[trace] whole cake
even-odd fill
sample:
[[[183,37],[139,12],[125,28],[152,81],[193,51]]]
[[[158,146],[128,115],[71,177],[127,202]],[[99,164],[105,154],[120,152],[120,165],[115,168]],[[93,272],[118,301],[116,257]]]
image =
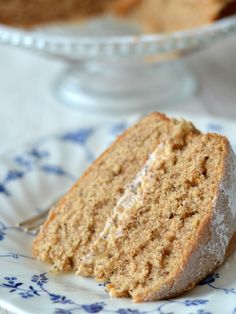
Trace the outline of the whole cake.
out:
[[[72,188],[51,211],[47,220],[42,227],[33,244],[33,253],[39,259],[52,264],[55,271],[72,270],[77,274],[94,277],[97,281],[106,282],[106,288],[112,296],[125,297],[130,296],[137,302],[168,298],[179,294],[191,288],[223,262],[226,256],[234,249],[236,225],[236,158],[226,137],[214,134],[202,134],[190,123],[183,120],[170,119],[160,113],[152,113],[128,130],[111,145],[88,169]]]
[[[78,21],[86,19],[92,16],[107,14],[114,14],[121,17],[127,21],[140,25],[145,31],[162,32],[167,32],[182,29],[191,28],[210,23],[219,18],[236,13],[236,0],[177,0],[173,1],[159,0],[101,0],[97,1],[93,0],[62,0],[58,1],[52,0],[12,0],[10,1],[0,0],[0,23],[17,26],[29,27],[40,24],[55,22],[63,22],[73,20]]]

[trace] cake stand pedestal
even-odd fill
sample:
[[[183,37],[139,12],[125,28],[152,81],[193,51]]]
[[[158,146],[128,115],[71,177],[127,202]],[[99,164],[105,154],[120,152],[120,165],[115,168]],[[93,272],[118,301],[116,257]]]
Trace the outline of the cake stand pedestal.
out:
[[[185,98],[192,94],[196,88],[196,81],[192,75],[184,65],[182,61],[178,61],[166,63],[156,63],[156,64],[141,62],[128,63],[128,62],[92,62],[86,62],[76,63],[67,69],[56,82],[55,91],[57,98],[64,104],[89,111],[107,111],[111,112],[138,111],[155,108],[164,108]]]
[[[54,92],[58,99],[65,104],[92,112],[108,112],[145,111],[153,108],[161,110],[170,104],[175,103],[192,94],[196,88],[196,83],[194,78],[184,66],[183,56],[196,52],[236,32],[236,15],[218,21],[212,24],[193,29],[164,34],[145,34],[136,26],[131,23],[126,24],[112,17],[102,17],[81,23],[70,23],[53,25],[27,30],[8,27],[0,25],[0,44],[4,44],[31,50],[61,60],[67,64],[68,68],[66,72],[61,74],[54,86]]]

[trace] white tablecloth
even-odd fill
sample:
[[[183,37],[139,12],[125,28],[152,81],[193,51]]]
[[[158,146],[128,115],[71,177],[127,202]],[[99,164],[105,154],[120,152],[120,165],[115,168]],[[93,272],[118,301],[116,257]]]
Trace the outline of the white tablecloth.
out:
[[[55,79],[65,67],[63,63],[25,51],[1,46],[0,53],[0,153],[19,145],[33,138],[37,138],[60,129],[71,125],[93,123],[99,121],[105,121],[118,118],[118,116],[84,114],[78,110],[71,109],[58,102],[54,96],[52,90],[52,85]],[[195,74],[199,82],[199,87],[195,96],[172,109],[178,112],[208,114],[236,119],[236,38],[234,37],[217,44],[206,50],[187,58],[186,62]],[[0,313],[4,313],[0,309]]]

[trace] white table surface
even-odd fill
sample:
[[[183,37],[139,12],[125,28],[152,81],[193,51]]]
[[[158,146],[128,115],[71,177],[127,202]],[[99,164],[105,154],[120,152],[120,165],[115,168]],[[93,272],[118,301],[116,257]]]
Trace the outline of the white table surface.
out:
[[[63,69],[65,65],[63,63],[25,51],[3,46],[0,46],[0,153],[19,145],[27,141],[46,135],[59,129],[68,127],[76,124],[80,125],[119,118],[119,116],[99,115],[84,114],[78,110],[71,109],[63,105],[56,100],[52,92],[52,85],[54,81]],[[186,62],[195,74],[199,82],[199,87],[195,96],[172,108],[177,112],[205,114],[209,114],[221,117],[228,117],[236,120],[236,37],[227,39],[202,52],[190,57],[186,58]],[[0,314],[8,312],[0,309]]]

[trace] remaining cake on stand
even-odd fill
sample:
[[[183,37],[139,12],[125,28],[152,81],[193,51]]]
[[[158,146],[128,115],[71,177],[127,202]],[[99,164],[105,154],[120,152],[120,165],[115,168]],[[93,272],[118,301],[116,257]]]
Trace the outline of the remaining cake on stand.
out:
[[[0,23],[16,26],[30,27],[36,25],[55,22],[80,21],[95,16],[106,14],[114,14],[121,17],[127,21],[140,25],[146,32],[167,32],[195,27],[211,23],[217,19],[232,14],[236,12],[236,1],[228,0],[205,0],[201,1],[197,0],[177,0],[173,1],[157,0],[101,0],[97,1],[91,0],[62,0],[58,1],[52,0],[14,0],[12,1],[0,1]]]

